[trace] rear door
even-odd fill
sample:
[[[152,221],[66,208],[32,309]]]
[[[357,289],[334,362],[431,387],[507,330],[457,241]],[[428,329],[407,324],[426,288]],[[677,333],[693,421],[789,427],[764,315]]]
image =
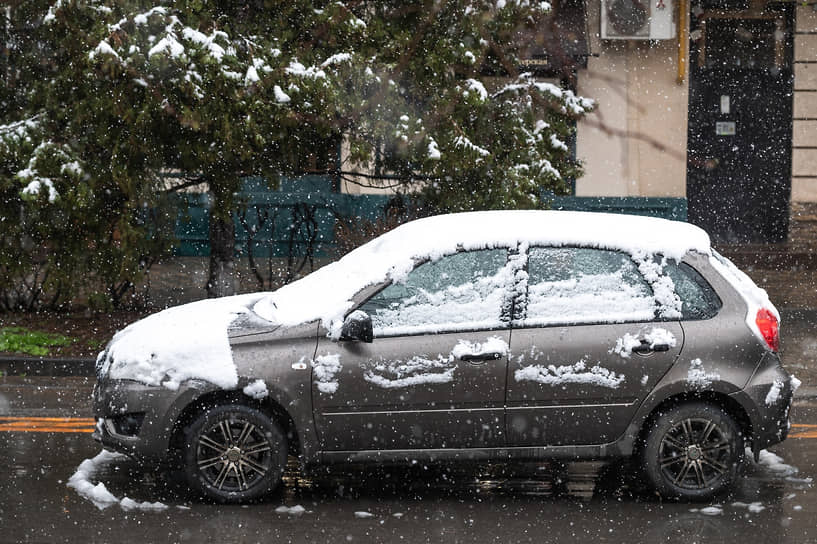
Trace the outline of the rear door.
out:
[[[402,282],[391,284],[358,307],[373,319],[375,338],[371,344],[356,342],[336,342],[326,338],[320,340],[313,370],[313,400],[316,424],[323,450],[334,451],[494,447],[504,445],[504,407],[510,311],[509,284],[513,277],[513,265],[505,248],[457,253],[419,265]]]
[[[660,310],[651,284],[646,281],[630,256],[620,252],[588,248],[533,247],[529,251],[527,300],[513,325],[510,360],[508,369],[507,428],[508,446],[598,444],[612,441],[622,434],[640,403],[678,357],[683,343],[683,331],[677,321],[655,321]]]

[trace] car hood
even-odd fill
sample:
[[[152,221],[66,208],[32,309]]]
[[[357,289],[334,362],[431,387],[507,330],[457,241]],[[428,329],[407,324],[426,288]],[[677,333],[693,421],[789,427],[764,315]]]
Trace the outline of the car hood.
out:
[[[203,300],[163,310],[134,323],[117,333],[96,361],[99,378],[130,380],[175,389],[185,380],[197,379],[206,381],[226,389],[234,389],[239,381],[230,346],[230,337],[272,330],[279,326],[256,315],[252,308],[268,292],[245,295]]]

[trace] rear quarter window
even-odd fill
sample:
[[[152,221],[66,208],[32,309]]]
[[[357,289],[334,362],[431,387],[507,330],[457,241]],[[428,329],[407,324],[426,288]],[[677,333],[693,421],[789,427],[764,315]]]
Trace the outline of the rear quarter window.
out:
[[[683,320],[703,320],[712,318],[721,310],[722,303],[716,292],[700,273],[687,263],[678,263],[669,259],[664,266],[664,272],[674,282],[675,290],[682,303],[681,312]]]

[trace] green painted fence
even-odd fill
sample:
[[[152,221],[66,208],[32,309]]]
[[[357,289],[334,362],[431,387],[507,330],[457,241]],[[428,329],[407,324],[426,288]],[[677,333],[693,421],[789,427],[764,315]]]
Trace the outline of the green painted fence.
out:
[[[334,246],[337,217],[374,221],[382,217],[391,197],[384,195],[352,195],[333,192],[330,177],[315,175],[282,179],[278,190],[270,190],[261,178],[246,178],[240,197],[243,204],[242,211],[236,214],[236,249],[239,256],[251,250],[256,257],[284,257],[290,254],[298,255],[305,251],[307,241],[312,238],[315,256],[322,256]],[[552,197],[552,209],[635,214],[685,221],[687,217],[686,198],[620,197],[572,197]],[[175,233],[179,241],[174,254],[182,256],[209,256],[208,218],[209,198],[207,194],[187,193],[179,195],[179,214],[176,222]]]

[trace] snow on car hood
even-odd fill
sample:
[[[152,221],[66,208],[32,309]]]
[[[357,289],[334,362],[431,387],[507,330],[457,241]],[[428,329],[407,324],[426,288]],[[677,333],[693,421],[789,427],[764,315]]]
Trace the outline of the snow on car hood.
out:
[[[649,217],[584,212],[518,210],[473,212],[436,216],[406,223],[351,252],[343,258],[258,300],[253,309],[259,316],[279,324],[287,326],[318,320],[329,330],[337,329],[345,314],[352,306],[352,297],[366,286],[405,278],[418,260],[433,260],[462,249],[471,250],[498,247],[513,247],[522,241],[535,245],[566,246],[582,246],[624,251],[634,256],[656,254],[679,260],[689,251],[697,251],[710,256],[710,239],[704,231],[690,224]]]
[[[117,379],[128,379],[151,385],[161,385],[175,390],[181,382],[191,379],[202,379],[226,389],[236,388],[238,381],[237,371],[233,361],[227,330],[236,318],[250,312],[249,308],[268,293],[253,294],[203,300],[167,309],[151,315],[126,327],[115,335],[104,352],[100,353],[97,362],[99,375]]]

